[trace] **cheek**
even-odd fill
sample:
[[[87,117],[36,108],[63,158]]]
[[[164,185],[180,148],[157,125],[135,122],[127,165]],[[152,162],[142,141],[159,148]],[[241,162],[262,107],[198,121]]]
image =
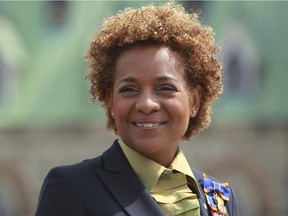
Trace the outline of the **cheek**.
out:
[[[112,109],[114,113],[114,116],[116,121],[127,117],[132,106],[130,102],[126,100],[115,98],[113,101],[112,107],[113,107]]]
[[[181,116],[182,119],[187,125],[188,126],[190,118],[190,112],[191,114],[190,109],[191,111],[189,99],[188,97],[184,97],[180,102],[179,108],[178,106],[179,111],[178,111]]]
[[[169,109],[170,115],[176,117],[177,115],[177,120],[179,117],[179,120],[184,121],[188,121],[190,117],[190,104],[187,98],[183,98],[176,101],[171,101],[168,103],[166,104],[170,107]]]

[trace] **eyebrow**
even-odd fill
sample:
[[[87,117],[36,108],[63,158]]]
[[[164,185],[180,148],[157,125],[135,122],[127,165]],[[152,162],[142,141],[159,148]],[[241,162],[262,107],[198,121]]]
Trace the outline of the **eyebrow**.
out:
[[[178,82],[178,80],[172,77],[166,76],[160,76],[156,78],[155,81],[160,82],[167,81],[171,81]],[[132,83],[136,83],[139,81],[134,77],[129,77],[122,79],[119,83],[125,82]]]
[[[125,82],[132,83],[137,82],[137,79],[133,77],[129,77],[122,79],[119,83]]]

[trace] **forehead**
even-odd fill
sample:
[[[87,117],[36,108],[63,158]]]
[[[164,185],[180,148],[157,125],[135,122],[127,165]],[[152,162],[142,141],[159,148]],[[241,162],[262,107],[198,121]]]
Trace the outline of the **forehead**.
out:
[[[118,68],[122,66],[127,66],[127,64],[133,65],[139,63],[144,62],[149,64],[158,63],[163,63],[165,62],[169,64],[174,64],[179,70],[178,66],[182,66],[182,60],[178,54],[167,47],[159,44],[148,44],[150,45],[144,44],[137,44],[127,48],[121,52],[120,53],[116,59],[115,65],[117,70]],[[145,66],[149,66],[147,65],[142,65]]]
[[[167,47],[156,45],[148,46],[135,46],[128,49],[121,53],[118,58],[116,62],[114,81],[116,86],[121,83],[130,82],[142,83],[147,83],[151,84],[151,80],[154,83],[162,82],[170,80],[180,84],[181,83],[186,84],[184,76],[184,69],[180,63],[179,56],[175,53],[170,51]]]

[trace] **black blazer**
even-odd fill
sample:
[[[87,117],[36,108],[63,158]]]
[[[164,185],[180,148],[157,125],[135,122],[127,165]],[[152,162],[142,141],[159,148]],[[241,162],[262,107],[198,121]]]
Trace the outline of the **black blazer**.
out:
[[[123,153],[116,140],[111,147],[100,156],[93,159],[89,159],[77,164],[53,168],[48,174],[44,181],[40,194],[36,212],[36,216],[115,216],[125,215],[142,216],[164,216],[161,210],[139,179]],[[227,202],[227,209],[230,216],[238,216],[238,207],[233,191],[229,202]],[[202,191],[199,197],[201,216],[209,216],[208,212],[205,206],[207,205]],[[194,174],[199,184],[203,187],[203,173],[193,169]]]

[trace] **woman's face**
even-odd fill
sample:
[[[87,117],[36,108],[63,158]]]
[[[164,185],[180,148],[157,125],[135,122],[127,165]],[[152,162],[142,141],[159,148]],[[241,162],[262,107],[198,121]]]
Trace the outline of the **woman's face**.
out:
[[[126,145],[143,155],[165,166],[169,166],[173,160],[177,149],[178,143],[185,133],[189,122],[190,116],[194,116],[193,110],[197,111],[200,100],[200,93],[199,88],[194,88],[188,92],[188,87],[184,78],[184,69],[180,63],[179,58],[175,53],[170,52],[168,48],[153,45],[148,46],[136,46],[129,49],[120,54],[116,61],[114,86],[110,104],[112,114],[114,118],[119,135]]]

